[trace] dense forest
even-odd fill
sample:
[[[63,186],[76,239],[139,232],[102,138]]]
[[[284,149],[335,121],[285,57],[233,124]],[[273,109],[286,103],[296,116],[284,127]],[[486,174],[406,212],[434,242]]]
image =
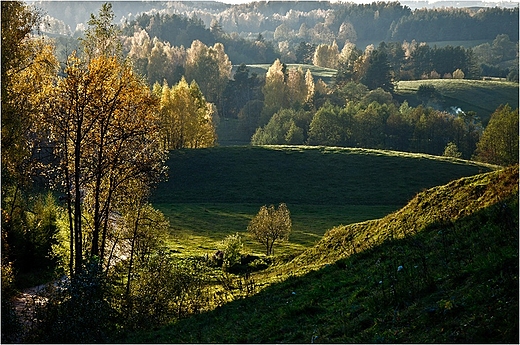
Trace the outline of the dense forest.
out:
[[[166,163],[172,151],[217,147],[225,128],[238,133],[252,145],[305,145],[387,150],[428,154],[487,169],[518,164],[518,104],[502,104],[489,114],[442,106],[439,91],[428,81],[452,81],[497,82],[518,88],[518,7],[414,9],[393,1],[366,4],[315,2],[255,2],[233,6],[215,2],[72,3],[11,1],[2,3],[2,342],[107,342],[115,335],[163,325],[207,309],[209,278],[218,271],[218,286],[227,289],[229,269],[240,261],[240,235],[227,236],[215,257],[173,259],[169,223],[165,214],[150,203],[152,192],[167,175]],[[278,206],[262,207],[248,228],[254,239],[266,246],[266,258],[272,256],[274,241],[287,241],[292,223],[285,202]],[[32,319],[22,318],[14,302],[21,289],[53,281],[45,302],[24,305]],[[412,97],[399,94],[399,81],[423,81]],[[334,75],[326,80],[321,73],[325,70]],[[167,293],[149,294],[151,287]],[[254,72],[265,66],[266,73]]]

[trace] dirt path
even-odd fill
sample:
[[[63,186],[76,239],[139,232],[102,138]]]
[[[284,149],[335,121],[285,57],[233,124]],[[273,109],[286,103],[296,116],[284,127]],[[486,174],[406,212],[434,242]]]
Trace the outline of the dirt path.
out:
[[[64,280],[66,278],[62,276],[61,280],[57,280],[52,282],[25,289],[15,297],[13,301],[15,312],[22,327],[22,333],[20,336],[20,342],[23,342],[23,338],[26,336],[26,332],[32,328],[34,324],[36,316],[36,307],[44,305],[47,302],[48,298],[44,297],[45,291],[49,286],[57,286],[59,282]]]

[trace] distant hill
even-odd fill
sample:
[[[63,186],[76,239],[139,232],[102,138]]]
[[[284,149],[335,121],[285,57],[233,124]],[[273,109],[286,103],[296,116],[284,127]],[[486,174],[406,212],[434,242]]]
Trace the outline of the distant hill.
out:
[[[124,341],[140,343],[309,343],[517,343],[519,335],[518,266],[518,166],[503,170],[461,179],[419,193],[402,209],[382,219],[331,229],[317,245],[286,265],[275,267],[269,276],[253,276],[253,282],[261,283],[267,279],[279,281],[251,297],[231,302],[213,311],[191,317],[157,330],[133,335]]]
[[[322,79],[325,83],[329,84],[333,82],[334,78],[338,71],[335,69],[323,67],[307,64],[286,64],[288,69],[298,69],[300,66],[305,74],[308,68],[312,74],[315,81]],[[255,73],[259,75],[265,75],[272,64],[251,64],[246,66],[249,68],[250,73]],[[231,74],[234,75],[237,66],[234,66]]]
[[[407,100],[410,105],[416,106],[425,100],[417,99],[417,91],[421,85],[431,85],[435,87],[436,94],[428,101],[428,105],[452,112],[459,108],[463,111],[475,111],[486,126],[492,113],[502,104],[508,104],[513,108],[518,108],[519,104],[519,83],[494,80],[476,80],[454,79],[433,79],[431,80],[399,81],[395,89],[396,97],[399,101]]]

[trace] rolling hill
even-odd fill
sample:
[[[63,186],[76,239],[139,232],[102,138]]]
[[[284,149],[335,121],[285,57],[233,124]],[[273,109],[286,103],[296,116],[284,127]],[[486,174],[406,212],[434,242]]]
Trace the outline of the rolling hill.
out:
[[[459,108],[465,112],[472,111],[476,112],[481,119],[483,124],[487,124],[492,113],[502,104],[508,104],[513,108],[518,108],[519,104],[519,87],[518,83],[494,80],[476,80],[454,79],[434,79],[430,80],[404,81],[399,81],[395,90],[396,98],[400,101],[407,100],[410,105],[415,106],[421,103],[416,97],[417,91],[421,85],[430,85],[434,86],[437,93],[436,97],[430,101],[429,105],[450,111],[454,109]]]
[[[286,265],[275,267],[279,281],[251,297],[234,301],[212,311],[188,318],[158,330],[135,334],[125,340],[133,342],[174,343],[276,343],[280,342],[299,343],[311,342],[340,343],[506,343],[518,341],[518,166],[507,169],[455,180],[445,185],[426,190],[418,194],[402,209],[381,219],[333,229],[327,233],[319,243]]]
[[[168,180],[160,184],[152,196],[152,203],[249,203],[262,205],[268,203],[276,203],[322,205],[403,205],[408,201],[420,190],[442,184],[457,178],[488,171],[496,167],[474,162],[430,155],[368,149],[310,146],[236,146],[232,147],[218,147],[205,149],[172,151],[168,160],[169,174]]]
[[[201,255],[214,252],[219,242],[229,235],[238,232],[245,235],[248,223],[262,205],[286,203],[290,209],[293,222],[293,229],[290,240],[277,246],[276,253],[294,255],[311,246],[329,229],[340,224],[350,224],[382,217],[402,207],[420,191],[462,177],[489,171],[496,167],[467,161],[427,155],[388,151],[345,148],[293,146],[240,147],[234,146],[205,149],[172,151],[168,160],[169,179],[158,186],[151,197],[153,205],[161,210],[170,220],[172,238],[170,246],[181,255]],[[263,254],[262,247],[244,235],[245,246],[254,253]]]

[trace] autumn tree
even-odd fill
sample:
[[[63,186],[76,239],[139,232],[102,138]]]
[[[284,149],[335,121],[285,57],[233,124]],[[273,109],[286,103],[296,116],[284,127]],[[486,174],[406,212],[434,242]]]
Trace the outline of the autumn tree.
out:
[[[122,44],[119,38],[120,32],[119,28],[113,23],[114,17],[111,3],[103,3],[98,15],[91,14],[90,18],[88,22],[89,28],[86,30],[84,38],[80,39],[83,47],[83,52],[87,61],[100,55],[109,56],[117,56],[121,54],[122,50]]]
[[[189,82],[195,80],[208,101],[218,105],[220,105],[222,95],[228,82],[231,77],[231,73],[232,65],[227,55],[224,50],[224,45],[221,43],[216,43],[213,47],[209,47],[200,41],[195,40],[187,51],[186,66],[186,78]]]
[[[250,222],[248,226],[248,231],[252,237],[266,247],[266,255],[274,254],[273,246],[276,241],[287,241],[292,229],[292,224],[289,211],[285,203],[281,203],[276,209],[274,205],[261,207],[258,213]]]
[[[164,42],[155,37],[151,40],[149,35],[145,29],[134,32],[133,36],[125,38],[124,47],[132,61],[136,70],[147,78],[148,83],[152,85],[156,82],[162,83],[165,80],[172,85],[178,82],[184,73],[186,61],[186,50],[183,46],[179,47],[171,46],[170,42]]]
[[[2,38],[1,69],[1,157],[1,222],[2,244],[1,258],[2,282],[2,305],[2,327],[9,325],[8,318],[3,318],[8,314],[10,295],[14,290],[8,287],[21,281],[20,277],[27,273],[32,280],[53,271],[54,267],[46,265],[54,257],[51,244],[56,241],[57,228],[55,223],[56,209],[52,195],[45,198],[36,194],[42,191],[40,187],[45,180],[40,177],[49,171],[42,165],[47,157],[46,145],[38,145],[43,141],[37,140],[43,101],[47,98],[58,67],[53,48],[49,40],[36,35],[42,16],[20,1],[1,2],[1,34]],[[1,338],[4,340],[4,330]]]
[[[476,159],[489,163],[501,165],[505,166],[514,164],[518,164],[519,158],[519,138],[518,134],[519,122],[519,114],[518,109],[513,109],[508,105],[502,105],[492,114],[489,122],[482,135],[481,139],[477,144]]]
[[[338,46],[335,40],[332,45],[322,44],[318,45],[315,51],[313,59],[313,64],[317,66],[331,68],[338,68],[338,60],[340,55]]]
[[[170,150],[184,148],[198,148],[215,146],[216,140],[216,136],[214,120],[215,110],[211,103],[206,102],[205,98],[202,93],[197,83],[193,80],[189,85],[184,77],[176,84],[170,88],[166,82],[163,86],[161,92],[160,112],[161,134],[161,141],[163,149]]]
[[[306,103],[311,103],[313,99],[315,91],[315,86],[313,77],[309,69],[304,73],[301,66],[297,68],[293,68],[289,69],[286,82],[289,98],[293,106],[297,107],[302,105]]]
[[[39,24],[41,19],[39,14],[28,9],[24,3],[16,1],[2,2],[2,17],[1,92],[1,105],[2,111],[1,122],[2,138],[1,142],[2,158],[2,207],[4,211],[12,208],[4,205],[7,190],[12,185],[15,191],[13,197],[16,201],[18,191],[29,185],[35,166],[35,155],[38,149],[34,139],[37,128],[38,117],[42,110],[42,101],[46,99],[53,79],[57,71],[58,64],[52,47],[47,40],[36,36],[31,33]]]
[[[130,63],[114,53],[117,45],[109,43],[114,31],[99,30],[99,26],[110,27],[106,22],[112,19],[111,8],[103,5],[99,17],[93,17],[84,43],[88,53],[85,61],[73,54],[69,57],[64,77],[58,80],[49,98],[46,121],[59,165],[69,218],[71,259],[70,266],[71,274],[81,270],[84,254],[88,251],[87,257],[98,257],[101,265],[106,258],[107,238],[113,224],[113,201],[126,185],[134,180],[150,182],[159,178],[165,157],[159,147],[158,102],[142,79],[135,74]],[[85,214],[89,214],[89,236],[85,237]],[[82,243],[86,237],[91,243]]]
[[[261,125],[268,122],[270,118],[274,113],[283,108],[288,108],[290,104],[289,101],[289,91],[286,83],[288,76],[286,66],[277,59],[269,68],[266,74],[264,87],[262,89],[264,96],[264,106],[262,113]]]

